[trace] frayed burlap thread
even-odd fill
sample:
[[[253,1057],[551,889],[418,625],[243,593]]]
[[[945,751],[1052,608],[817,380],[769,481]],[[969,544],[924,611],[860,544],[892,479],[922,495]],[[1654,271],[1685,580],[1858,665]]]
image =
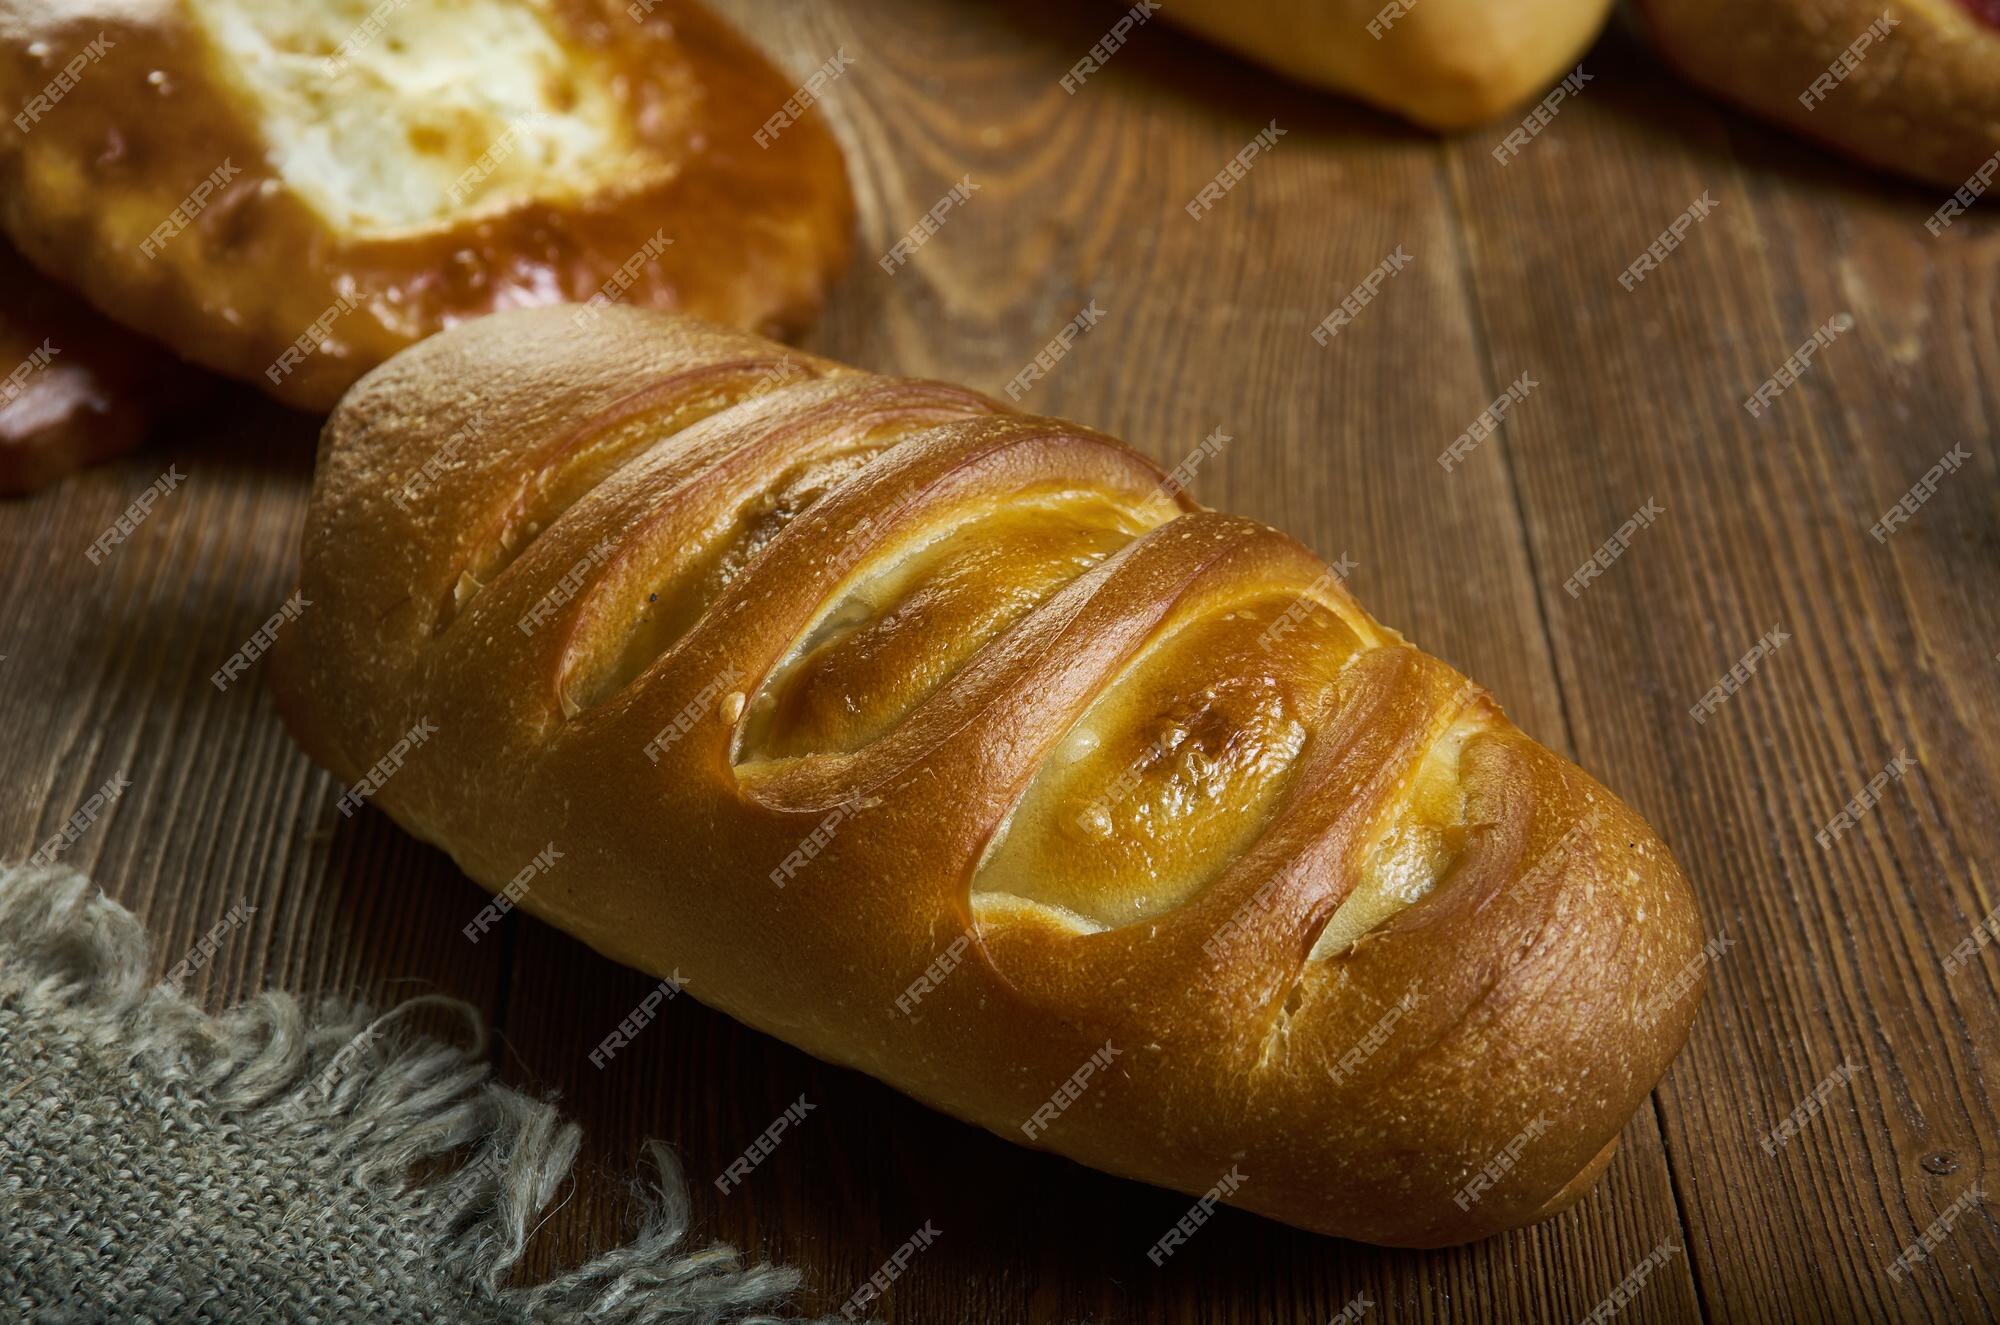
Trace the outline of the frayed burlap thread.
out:
[[[688,1247],[688,1194],[670,1150],[652,1147],[658,1174],[645,1222],[633,1240],[573,1271],[532,1287],[504,1287],[539,1217],[570,1172],[581,1134],[549,1105],[489,1081],[478,1012],[454,1001],[474,1029],[471,1048],[443,1043],[402,1029],[407,1004],[380,1017],[357,1005],[327,1002],[308,1010],[289,994],[269,993],[215,1016],[168,987],[149,984],[150,950],[138,920],[71,869],[0,870],[0,1318],[63,1325],[109,1322],[347,1322],[638,1325],[731,1325],[780,1320],[798,1272],[742,1262],[729,1246]],[[444,1166],[445,1174],[419,1183],[412,1172]]]

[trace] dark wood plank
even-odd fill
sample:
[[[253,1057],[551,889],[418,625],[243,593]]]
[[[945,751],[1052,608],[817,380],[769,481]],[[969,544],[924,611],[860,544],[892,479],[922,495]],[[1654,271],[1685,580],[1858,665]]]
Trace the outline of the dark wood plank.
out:
[[[1989,1210],[1963,1217],[1931,1259],[1897,1282],[1889,1263],[1995,1162],[1995,1100],[1983,1082],[2000,1041],[1992,957],[1948,979],[1939,961],[1992,908],[2000,745],[1991,717],[2000,622],[1992,384],[1995,229],[1985,217],[1938,245],[1921,228],[1936,199],[1858,173],[1697,105],[1629,44],[1615,41],[1594,59],[1598,79],[1521,158],[1502,169],[1475,138],[1455,150],[1454,170],[1488,342],[1564,374],[1512,421],[1487,464],[1508,466],[1527,502],[1536,566],[1578,751],[1659,825],[1694,878],[1711,932],[1731,936],[1692,1043],[1658,1094],[1704,1302],[1717,1317],[1748,1320],[1991,1319],[2000,1309],[2000,1246]],[[1975,457],[1884,547],[1868,527],[1956,441]],[[1758,418],[1742,403],[1816,328],[1843,311],[1857,323]],[[1648,497],[1667,511],[1600,580],[1572,598],[1564,579]],[[1697,726],[1687,709],[1774,625],[1792,636],[1710,720]],[[1822,847],[1814,836],[1899,751],[1920,765],[1854,828]],[[1630,293],[1617,276],[1705,190],[1718,208]],[[1768,1154],[1760,1142],[1844,1061],[1860,1070],[1795,1137]]]
[[[1173,466],[1218,427],[1233,439],[1194,484],[1203,500],[1287,527],[1327,557],[1353,556],[1355,589],[1382,617],[1490,684],[1529,730],[1561,747],[1567,739],[1520,520],[1505,473],[1478,470],[1439,488],[1436,456],[1501,390],[1479,344],[1437,143],[1363,110],[1279,84],[1166,28],[1148,29],[1072,99],[1056,81],[1110,20],[1097,10],[885,3],[845,9],[775,0],[730,10],[792,69],[812,69],[839,46],[856,60],[823,102],[847,147],[863,210],[859,259],[812,347],[867,366],[963,381],[996,392],[1091,298],[1104,316],[1022,404],[1102,426]],[[805,1270],[829,1310],[927,1219],[944,1233],[880,1305],[889,1320],[1325,1321],[1362,1290],[1394,1320],[1572,1320],[1587,1313],[1657,1245],[1682,1241],[1657,1124],[1649,1109],[1633,1122],[1609,1180],[1566,1218],[1478,1246],[1433,1254],[1390,1253],[1303,1235],[1245,1215],[1219,1219],[1161,1272],[1143,1251],[1186,1208],[1187,1198],[1109,1179],[998,1141],[678,1000],[637,1046],[599,1071],[586,1055],[655,982],[615,968],[537,923],[521,924],[507,1026],[509,1072],[562,1095],[589,1130],[589,1166],[575,1199],[549,1221],[531,1258],[537,1270],[576,1262],[620,1234],[632,1209],[613,1198],[644,1137],[668,1137],[685,1159],[705,1228]],[[711,1180],[800,1094],[818,1108],[737,1193],[719,1196]],[[1274,116],[1287,136],[1199,223],[1183,204]],[[1310,330],[1398,244],[1413,261],[1331,345],[1315,344]],[[967,173],[980,188],[895,276],[875,258]],[[1627,1309],[1630,1321],[1695,1320],[1694,1282],[1677,1259]]]
[[[0,504],[0,623],[0,718],[10,779],[0,803],[0,851],[23,861],[116,773],[131,783],[58,859],[82,869],[150,926],[162,975],[214,933],[213,956],[193,963],[185,988],[215,1007],[275,986],[390,1001],[421,992],[447,992],[496,1011],[500,965],[464,942],[446,943],[482,899],[447,860],[372,812],[345,819],[334,810],[340,789],[291,744],[262,682],[261,662],[221,690],[210,678],[289,597],[318,423],[229,388],[175,424],[153,447],[31,499]],[[93,564],[87,551],[140,494],[170,471],[181,476],[130,535]]]

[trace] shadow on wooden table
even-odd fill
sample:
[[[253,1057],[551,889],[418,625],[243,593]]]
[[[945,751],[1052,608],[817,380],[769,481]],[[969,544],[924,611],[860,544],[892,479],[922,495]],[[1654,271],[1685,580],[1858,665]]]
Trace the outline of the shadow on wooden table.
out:
[[[1718,178],[1742,174],[1755,178],[1766,192],[1783,193],[1804,190],[1836,200],[1870,199],[1909,206],[1914,224],[1931,215],[1946,191],[1860,165],[1836,150],[1756,118],[1683,79],[1654,52],[1644,35],[1615,22],[1586,57],[1586,69],[1599,76],[1585,90],[1603,114],[1620,122],[1633,143],[1650,149],[1669,141],[1700,168],[1712,168]],[[1720,114],[1692,114],[1697,107]]]
[[[809,1274],[803,1306],[833,1312],[912,1234],[928,1225],[937,1235],[921,1266],[892,1289],[895,1319],[939,1320],[981,1303],[980,1321],[1153,1319],[1174,1304],[1209,1302],[1220,1319],[1261,1320],[1310,1304],[1318,1320],[1331,1319],[1357,1292],[1387,1304],[1421,1280],[1478,1283],[1480,1250],[1390,1251],[1310,1234],[1246,1213],[1223,1208],[1156,1270],[1147,1251],[1193,1204],[1191,1197],[1099,1173],[952,1120],[860,1074],[822,1063],[681,996],[600,1069],[588,1053],[658,982],[611,963],[565,936],[546,930],[534,947],[560,959],[513,971],[506,996],[513,1024],[559,1017],[574,1036],[508,1038],[500,1048],[503,1078],[557,1097],[587,1135],[573,1190],[561,1197],[529,1253],[530,1278],[568,1267],[582,1246],[606,1247],[631,1233],[640,1209],[631,1188],[645,1139],[664,1139],[680,1158],[691,1190],[697,1232]],[[802,1101],[809,1107],[749,1176],[722,1195],[716,1181],[772,1121]],[[1507,1234],[1509,1257],[1536,1257],[1571,1224],[1567,1215],[1532,1231]],[[1619,1200],[1617,1172],[1589,1200]],[[1301,1264],[1314,1266],[1313,1283],[1297,1281]]]
[[[1402,145],[1436,136],[1398,117],[1353,99],[1321,91],[1274,72],[1157,17],[1146,26],[1144,41],[1131,37],[1073,95],[1086,96],[1093,81],[1137,84],[1135,95],[1148,105],[1179,102],[1224,119],[1243,117],[1253,130],[1276,115],[1282,129],[1298,125],[1322,134],[1333,129]],[[1023,59],[1039,58],[1049,67],[1051,89],[1121,14],[1117,6],[1081,5],[1053,0],[1023,0],[993,8],[982,4],[982,20],[1010,28],[1009,39],[1020,47]],[[940,22],[965,31],[966,23],[953,19],[953,6],[940,6]]]
[[[1698,161],[1730,174],[1743,170],[1769,178],[1773,192],[1804,186],[1821,194],[1869,197],[1908,204],[1918,222],[1942,202],[1942,190],[1857,164],[1834,150],[1741,112],[1680,76],[1663,61],[1629,17],[1621,11],[1580,62],[1593,79],[1582,92],[1602,111],[1626,123],[1635,143],[1671,141]],[[1360,102],[1299,84],[1162,22],[1143,42],[1129,40],[1097,76],[1142,84],[1144,97],[1194,103],[1206,112],[1255,127],[1276,114],[1281,126],[1402,146],[1421,141],[1495,144],[1516,119],[1508,116],[1457,135],[1438,135]],[[1063,4],[1053,0],[1029,0],[1001,8],[996,20],[1008,25],[1021,45],[1042,53],[1058,74],[1101,34],[1108,8]],[[1720,107],[1721,116],[1690,112]]]

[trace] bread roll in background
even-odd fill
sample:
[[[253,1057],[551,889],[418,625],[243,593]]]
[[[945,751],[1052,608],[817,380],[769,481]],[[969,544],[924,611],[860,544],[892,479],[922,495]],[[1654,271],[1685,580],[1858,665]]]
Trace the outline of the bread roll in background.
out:
[[[164,415],[204,394],[214,380],[152,343],[107,321],[74,294],[41,276],[4,242],[0,242],[0,497],[34,492],[77,470],[138,449]]]
[[[1647,824],[1590,777],[1519,732],[1485,691],[1371,619],[1320,560],[1275,529],[1200,508],[1139,453],[1075,423],[1023,416],[958,387],[866,374],[703,322],[621,307],[593,316],[552,308],[496,314],[416,345],[362,380],[328,421],[304,533],[300,587],[314,607],[278,637],[272,675],[283,715],[305,749],[348,787],[342,808],[375,805],[497,891],[552,844],[561,854],[515,901],[618,961],[684,980],[690,995],[825,1059],[864,1070],[962,1119],[1105,1170],[1229,1202],[1320,1232],[1413,1247],[1461,1242],[1548,1216],[1588,1190],[1631,1116],[1683,1044],[1700,997],[1702,930],[1685,879]],[[576,1026],[579,1057],[613,1028]]]
[[[1637,0],[1637,10],[1667,60],[1694,82],[1759,115],[1873,166],[1956,190],[2000,152],[2000,4],[1984,0]]]
[[[1611,0],[1166,0],[1158,15],[1305,83],[1355,97],[1430,128],[1453,131],[1486,122],[1541,96],[1575,66],[1603,27]]]
[[[0,0],[0,102],[21,112],[0,123],[0,225],[33,261],[119,321],[296,406],[326,410],[359,375],[403,346],[455,323],[503,308],[593,297],[692,311],[736,325],[787,334],[812,320],[849,252],[852,203],[839,151],[816,110],[766,132],[799,85],[693,0],[71,0]]]

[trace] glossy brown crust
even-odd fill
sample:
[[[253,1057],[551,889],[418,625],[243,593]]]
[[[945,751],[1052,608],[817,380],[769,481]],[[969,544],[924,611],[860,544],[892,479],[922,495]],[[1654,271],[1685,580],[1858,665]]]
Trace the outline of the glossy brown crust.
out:
[[[1236,1170],[1234,1203],[1319,1232],[1408,1246],[1448,1245],[1541,1218],[1580,1196],[1682,1043],[1699,1001],[1700,925],[1685,881],[1649,827],[1588,776],[1522,735],[1477,687],[1372,621],[1309,552],[1276,531],[1167,495],[1158,468],[1134,451],[1077,425],[1009,413],[947,386],[859,374],[716,326],[628,309],[580,329],[562,310],[530,310],[477,321],[387,362],[353,390],[327,425],[304,540],[301,586],[314,608],[279,640],[274,681],[284,715],[305,748],[353,785],[421,719],[436,731],[410,750],[371,801],[492,889],[549,843],[564,857],[519,904],[623,963],[680,973],[694,996],[803,1050],[868,1071],[916,1097],[1021,1142],[1024,1124],[1108,1041],[1118,1052],[1034,1142],[1081,1162],[1194,1194]],[[995,835],[1076,832],[1067,815],[1024,821],[1023,799],[1064,745],[1095,729],[1107,745],[1141,738],[1158,727],[1159,682],[1142,660],[1161,656],[1188,679],[1168,698],[1185,741],[1120,807],[1120,831],[1189,844],[1211,873],[1185,897],[1094,930],[1059,913],[979,889]],[[1434,889],[1331,956],[1308,957],[1383,836],[1442,813],[1451,861]],[[760,693],[795,676],[818,638],[888,641],[828,663],[862,723],[853,746],[759,755]],[[983,615],[952,566],[983,574],[993,596],[1015,584],[1010,567],[1075,554],[1076,570],[984,636],[983,647],[914,682],[904,669]],[[753,542],[735,573],[718,575],[690,626],[609,693],[575,682],[602,673],[656,607]],[[1215,651],[1291,602],[1313,638],[1345,655],[1270,650],[1268,661],[1226,665],[1238,683],[1254,684],[1259,718],[1222,679]],[[1135,533],[1107,558],[1016,536],[1050,504],[1066,522],[1115,508]],[[778,526],[769,497],[833,454],[864,457]],[[842,605],[907,567],[929,566],[918,584],[876,598],[857,634],[828,635]],[[1277,773],[1239,760],[1241,737],[1310,730]],[[1246,841],[1214,850],[1184,830],[1214,813],[1246,817]],[[938,956],[961,944],[962,961],[912,1004],[908,991]],[[1157,800],[1190,767],[1216,774],[1196,794]],[[924,540],[941,528],[987,530],[962,546]],[[786,876],[787,862],[817,829],[824,849]],[[1461,1203],[1473,1174],[1498,1163],[1491,1189]],[[1170,805],[1149,827],[1125,809]],[[608,1028],[578,1027],[580,1055]]]
[[[79,469],[124,455],[140,446],[162,415],[204,393],[211,379],[155,345],[107,321],[75,295],[41,276],[4,243],[0,243],[0,496],[17,496],[36,491]]]
[[[1453,130],[1479,125],[1538,98],[1579,62],[1605,23],[1611,0],[1410,0],[1400,14],[1386,14],[1388,0],[1166,0],[1159,15],[1301,81],[1359,98],[1432,129]]]
[[[1638,11],[1666,58],[1694,82],[1770,120],[1878,168],[1955,190],[2000,149],[2000,31],[1955,0],[1801,0],[1639,0]],[[1799,99],[1844,56],[1854,42],[1886,13],[1899,21],[1808,109]]]
[[[113,45],[29,131],[0,120],[0,225],[38,265],[81,291],[100,309],[217,371],[250,381],[289,404],[324,411],[363,373],[412,341],[497,309],[590,298],[662,229],[671,242],[620,297],[637,306],[682,310],[770,334],[791,334],[811,322],[848,257],[853,205],[839,151],[815,110],[760,148],[753,135],[796,87],[733,30],[691,0],[657,0],[643,23],[614,0],[545,0],[566,42],[616,71],[613,88],[642,148],[614,189],[465,216],[384,237],[357,238],[332,228],[293,191],[270,163],[257,121],[209,58],[180,0],[102,0],[53,6],[41,0],[0,0],[0,105],[22,107],[100,34]],[[141,244],[186,196],[226,161],[238,171],[186,228],[149,259]],[[268,370],[325,312],[345,306],[324,344],[274,381]],[[698,112],[677,110],[692,90]]]

